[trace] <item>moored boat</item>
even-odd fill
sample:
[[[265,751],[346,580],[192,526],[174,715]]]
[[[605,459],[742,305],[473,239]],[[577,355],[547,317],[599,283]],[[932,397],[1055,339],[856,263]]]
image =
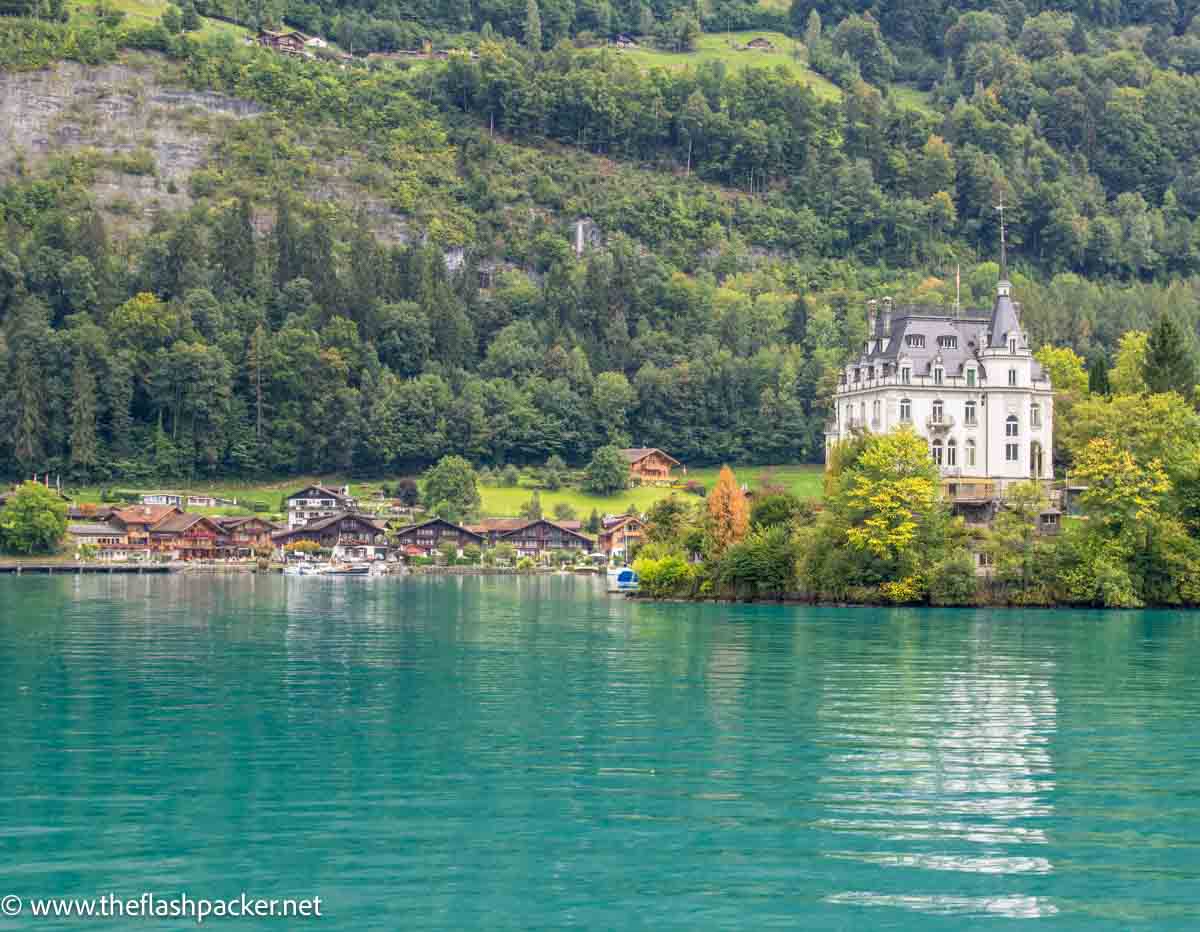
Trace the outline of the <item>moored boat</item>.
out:
[[[629,566],[609,568],[607,575],[607,588],[609,592],[638,592],[640,588],[640,579],[637,573]]]

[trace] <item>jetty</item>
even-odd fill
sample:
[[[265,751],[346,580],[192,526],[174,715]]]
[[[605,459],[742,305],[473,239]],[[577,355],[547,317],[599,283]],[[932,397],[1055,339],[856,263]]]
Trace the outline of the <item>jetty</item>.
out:
[[[134,564],[70,563],[0,563],[0,574],[43,574],[47,575],[60,574],[134,574],[138,575],[163,574],[174,572],[177,568],[163,564],[150,564],[146,565]]]

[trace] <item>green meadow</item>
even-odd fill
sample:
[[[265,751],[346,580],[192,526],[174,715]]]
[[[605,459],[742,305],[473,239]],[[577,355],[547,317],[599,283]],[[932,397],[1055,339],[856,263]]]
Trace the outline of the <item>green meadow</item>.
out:
[[[631,504],[642,512],[656,501],[672,494],[689,495],[680,488],[638,485],[611,496],[596,496],[573,487],[552,491],[538,488],[533,472],[524,472],[519,486],[481,484],[482,510],[487,517],[516,516],[535,490],[539,493],[544,514],[552,517],[555,505],[566,503],[574,509],[579,519],[586,519],[594,508],[602,514],[624,512]],[[71,497],[79,503],[98,503],[102,501],[102,492],[109,489],[150,491],[157,490],[206,495],[245,502],[263,502],[271,515],[278,512],[283,497],[307,485],[319,483],[336,488],[349,485],[354,496],[367,503],[385,482],[394,482],[396,478],[360,480],[326,476],[252,482],[221,481],[139,485],[123,482],[102,488],[95,486],[70,491]],[[811,465],[737,467],[735,471],[738,480],[753,490],[764,481],[786,488],[803,499],[818,499],[822,491],[823,468]],[[710,490],[717,479],[718,467],[688,469],[686,476],[679,472],[679,479],[694,480]],[[225,508],[192,510],[207,514],[237,514],[243,509]]]
[[[105,5],[110,9],[124,13],[127,21],[147,23],[157,22],[169,5],[165,0],[106,0]],[[247,35],[247,30],[243,27],[219,20],[201,17],[201,27],[195,34],[201,38],[208,38],[224,34],[237,38]],[[69,0],[68,7],[72,14],[80,14],[87,15],[99,5],[95,0]]]

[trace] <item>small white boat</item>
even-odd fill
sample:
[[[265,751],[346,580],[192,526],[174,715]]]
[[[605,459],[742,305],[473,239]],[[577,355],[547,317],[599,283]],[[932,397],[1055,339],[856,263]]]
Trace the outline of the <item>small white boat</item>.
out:
[[[326,574],[330,569],[329,564],[301,563],[287,565],[284,570],[284,574],[290,576],[316,576]]]
[[[640,580],[637,573],[629,566],[609,568],[607,575],[607,588],[609,592],[638,592],[640,588]]]

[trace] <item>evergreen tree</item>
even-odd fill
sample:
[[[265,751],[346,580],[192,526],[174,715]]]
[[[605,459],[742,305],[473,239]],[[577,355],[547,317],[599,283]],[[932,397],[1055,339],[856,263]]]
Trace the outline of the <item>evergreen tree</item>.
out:
[[[1088,372],[1088,392],[1095,395],[1107,396],[1111,394],[1111,387],[1109,377],[1109,369],[1106,357],[1101,353],[1097,353],[1090,364]]]
[[[249,201],[243,197],[221,214],[214,240],[213,264],[220,271],[225,288],[235,295],[244,296],[252,292],[255,282],[256,251],[253,225]]]
[[[280,193],[276,203],[276,221],[274,232],[276,265],[275,272],[275,284],[277,289],[281,289],[289,282],[303,274],[302,249],[302,232],[293,214],[291,199],[286,193]]]
[[[537,0],[527,0],[525,26],[524,33],[526,46],[533,52],[540,52],[542,48],[542,31],[540,13]]]
[[[72,375],[72,392],[70,416],[71,427],[70,436],[70,459],[72,466],[85,476],[91,473],[98,463],[96,380],[85,357],[80,353],[76,360]]]
[[[1147,389],[1151,393],[1177,392],[1189,398],[1196,383],[1195,372],[1195,362],[1185,341],[1183,333],[1169,314],[1163,311],[1159,316],[1149,335],[1144,363],[1143,374]]]
[[[194,3],[190,2],[185,2],[182,8],[182,15],[181,24],[183,32],[193,32],[199,30],[202,24]]]

